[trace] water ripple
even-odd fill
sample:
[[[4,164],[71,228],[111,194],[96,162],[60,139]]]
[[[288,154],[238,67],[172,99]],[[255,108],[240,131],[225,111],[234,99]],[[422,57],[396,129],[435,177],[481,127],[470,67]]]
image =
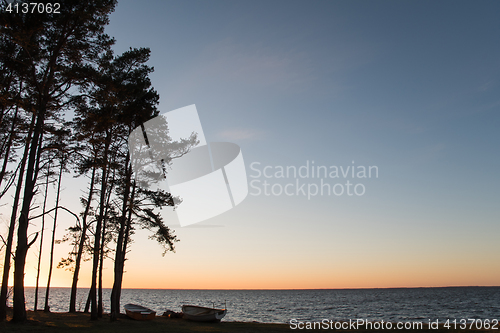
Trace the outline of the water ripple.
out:
[[[161,315],[167,308],[179,312],[182,304],[196,304],[206,306],[224,307],[227,302],[228,314],[225,320],[232,321],[247,321],[287,323],[292,319],[303,320],[353,320],[358,319],[394,321],[433,320],[440,320],[469,318],[486,319],[499,319],[500,287],[455,287],[449,288],[370,289],[334,290],[164,290],[142,289],[123,289],[121,303],[137,303],[155,310]],[[53,312],[68,312],[69,288],[51,288],[49,305]],[[79,289],[77,300],[77,310],[83,311],[89,289]],[[28,310],[33,308],[34,288],[26,288],[26,302]],[[104,310],[109,311],[110,289],[104,289],[103,296],[105,301]],[[45,290],[43,287],[39,291],[39,307],[43,307]]]

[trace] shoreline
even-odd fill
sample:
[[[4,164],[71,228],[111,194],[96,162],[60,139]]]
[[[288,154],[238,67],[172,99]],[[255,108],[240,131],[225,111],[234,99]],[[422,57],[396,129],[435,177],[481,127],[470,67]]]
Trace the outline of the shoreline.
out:
[[[226,321],[215,323],[193,322],[183,319],[156,316],[154,320],[148,321],[137,321],[129,318],[124,314],[120,314],[116,322],[110,322],[107,313],[97,321],[90,321],[90,314],[81,312],[73,313],[52,312],[46,313],[41,310],[37,311],[27,311],[28,322],[22,323],[13,323],[9,321],[12,317],[12,309],[8,308],[7,316],[8,321],[0,322],[0,332],[12,332],[93,332],[97,333],[113,331],[123,333],[142,331],[149,332],[163,332],[167,331],[171,333],[206,332],[234,333],[238,332],[247,333],[254,332],[275,333],[295,331],[347,331],[366,332],[387,331],[387,329],[368,329],[364,328],[356,329],[293,329],[290,324]],[[400,331],[411,332],[447,332],[451,331],[458,332],[490,332],[499,330],[473,329],[447,329],[440,324],[438,328],[431,329],[424,325],[423,329],[401,329]],[[392,331],[399,331],[393,327]]]
[[[200,332],[217,332],[224,333],[239,332],[248,333],[253,332],[276,333],[284,332],[290,330],[289,325],[285,324],[262,323],[250,322],[223,321],[219,323],[214,323],[194,322],[178,318],[172,318],[161,316],[156,316],[154,320],[146,321],[139,321],[128,318],[124,313],[120,314],[116,322],[110,322],[107,314],[103,314],[103,317],[96,321],[91,321],[89,313],[78,312],[74,313],[51,312],[47,313],[40,309],[36,312],[29,310],[27,312],[28,321],[23,323],[13,323],[9,321],[12,319],[12,308],[8,308],[7,315],[7,321],[0,323],[0,332],[4,333],[11,332],[89,332],[102,333],[111,331],[123,333],[143,331],[148,332],[162,332],[177,333]]]

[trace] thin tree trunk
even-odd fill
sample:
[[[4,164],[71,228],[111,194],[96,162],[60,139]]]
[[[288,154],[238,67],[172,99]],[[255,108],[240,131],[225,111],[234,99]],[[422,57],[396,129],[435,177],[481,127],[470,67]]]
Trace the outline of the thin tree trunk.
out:
[[[10,70],[8,74],[6,74],[4,78],[5,78],[3,86],[3,94],[8,95],[12,85],[14,77],[14,71]],[[0,126],[2,123],[5,115],[8,111],[5,104],[2,103],[1,107],[0,116]],[[22,81],[20,81],[20,85],[19,94],[21,93],[22,89]]]
[[[65,159],[63,155],[60,162],[60,168],[58,178],[58,183],[56,199],[56,207],[54,215],[54,220],[52,234],[51,247],[50,258],[49,271],[46,289],[45,299],[45,303],[44,312],[50,312],[49,301],[50,286],[52,274],[53,266],[54,249],[57,220],[58,211],[60,195],[61,181],[62,175],[64,168]]]
[[[108,152],[111,139],[111,133],[108,131],[106,135],[103,159],[100,199],[100,203],[99,214],[97,220],[94,243],[93,254],[93,259],[92,280],[90,293],[91,303],[91,320],[98,320],[97,295],[97,276],[99,260],[100,246],[101,232],[102,226],[102,222],[104,215],[104,210],[106,195],[106,182],[108,166]]]
[[[89,289],[89,291],[86,303],[84,310],[84,313],[88,313],[90,308],[91,300],[91,292]]]
[[[100,258],[99,262],[98,291],[98,312],[97,314],[99,318],[102,318],[103,310],[102,287],[102,275],[103,269],[104,253],[104,249],[106,226],[106,219],[104,219],[103,222],[102,234],[101,241]]]
[[[104,259],[105,234],[106,232],[106,220],[109,201],[109,197],[108,195],[108,199],[106,202],[106,212],[103,219],[102,232],[100,250],[99,266],[98,279],[98,310],[97,314],[98,318],[102,318],[103,310],[102,286],[103,263]],[[111,189],[108,190],[111,191]]]
[[[27,230],[28,232],[30,206],[35,193],[35,189],[38,173],[36,166],[40,159],[40,155],[41,151],[40,146],[43,135],[43,126],[45,119],[46,109],[41,109],[38,113],[33,138],[31,143],[27,167],[26,178],[24,189],[23,201],[18,225],[17,242],[14,267],[13,322],[25,322],[27,318],[26,313],[24,289],[24,279],[26,259],[27,252],[29,248]]]
[[[21,166],[19,170],[19,176],[15,192],[8,235],[3,269],[2,284],[0,295],[0,321],[6,320],[6,305],[8,289],[8,284],[10,268],[10,264],[14,234],[15,226],[17,218],[17,214],[22,186],[24,178],[24,173],[28,156],[30,144],[36,117],[33,115],[29,131],[26,139],[26,143],[21,162]]]
[[[100,257],[99,272],[99,276],[98,281],[99,279],[98,294],[98,317],[102,319],[103,309],[102,284],[103,269],[104,257],[105,238],[106,228],[106,224],[112,191],[114,182],[114,176],[115,178],[114,171],[113,172],[112,180],[108,190],[108,194],[106,202],[105,214],[104,215],[101,242]],[[108,177],[107,183],[109,183],[109,179]]]
[[[16,108],[14,117],[9,135],[8,141],[6,144],[6,149],[3,163],[2,168],[0,171],[0,186],[2,182],[6,172],[7,167],[9,160],[12,143],[15,135],[16,135],[15,130],[15,126],[17,122],[18,117],[18,111],[19,107],[17,105]]]
[[[129,236],[131,228],[132,216],[132,206],[134,201],[136,190],[136,183],[134,180],[133,184],[130,202],[130,209],[129,207],[127,222],[125,231],[123,248],[122,253],[121,264],[119,284],[119,295],[121,295],[121,289],[123,278],[124,269],[124,265],[126,258],[127,249],[129,240]],[[120,300],[120,298],[118,298],[118,303]]]
[[[38,261],[37,270],[36,285],[35,290],[34,309],[35,313],[37,311],[38,299],[39,282],[40,272],[41,261],[42,255],[43,239],[45,223],[45,216],[47,199],[49,183],[50,175],[50,162],[49,162],[47,170],[47,175],[45,193],[43,205],[43,210],[42,221],[41,230],[40,247]]]
[[[87,228],[88,228],[87,219],[90,210],[92,198],[94,190],[94,186],[96,171],[96,166],[94,165],[92,170],[92,174],[89,189],[89,194],[87,200],[87,202],[82,220],[82,225],[81,236],[79,244],[78,251],[75,262],[75,268],[73,276],[71,292],[70,299],[70,307],[69,312],[72,313],[76,312],[76,305],[77,287],[80,268],[83,251],[85,244]]]

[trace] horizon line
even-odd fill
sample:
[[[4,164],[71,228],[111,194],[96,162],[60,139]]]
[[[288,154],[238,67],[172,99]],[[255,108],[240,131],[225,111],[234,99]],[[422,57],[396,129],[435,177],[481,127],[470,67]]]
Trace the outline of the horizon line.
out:
[[[428,286],[406,287],[381,287],[337,288],[284,288],[280,289],[272,288],[243,288],[239,289],[233,288],[229,289],[219,288],[210,289],[206,288],[202,288],[198,289],[194,288],[120,288],[123,290],[174,290],[197,291],[268,291],[277,291],[284,290],[282,291],[303,290],[361,290],[384,289],[420,289],[443,288],[491,288],[500,287],[500,285],[456,285],[458,286],[451,285],[446,286]],[[71,287],[52,286],[49,288],[60,289],[71,289]],[[76,289],[90,289],[90,287],[79,287]],[[36,286],[25,286],[25,288],[36,288]],[[39,286],[39,289],[47,287],[45,286]],[[112,287],[101,288],[104,289],[112,289]],[[9,289],[14,286],[8,286]]]

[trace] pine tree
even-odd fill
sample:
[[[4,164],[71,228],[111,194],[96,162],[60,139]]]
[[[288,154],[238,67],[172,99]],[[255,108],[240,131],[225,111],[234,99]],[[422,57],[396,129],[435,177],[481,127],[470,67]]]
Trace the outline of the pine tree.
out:
[[[87,84],[86,69],[96,58],[100,54],[108,49],[113,42],[104,32],[104,27],[108,22],[108,15],[114,9],[115,1],[111,0],[83,1],[71,0],[61,3],[61,14],[26,15],[13,13],[8,15],[2,14],[0,23],[2,35],[11,43],[19,48],[18,62],[24,67],[23,84],[33,101],[32,111],[36,119],[32,138],[29,144],[22,203],[18,225],[17,242],[14,278],[14,301],[13,322],[26,321],[26,313],[24,293],[24,275],[27,252],[32,242],[28,241],[28,224],[31,204],[34,197],[37,184],[44,137],[44,129],[46,121],[63,112],[65,107],[71,102],[71,86]]]

